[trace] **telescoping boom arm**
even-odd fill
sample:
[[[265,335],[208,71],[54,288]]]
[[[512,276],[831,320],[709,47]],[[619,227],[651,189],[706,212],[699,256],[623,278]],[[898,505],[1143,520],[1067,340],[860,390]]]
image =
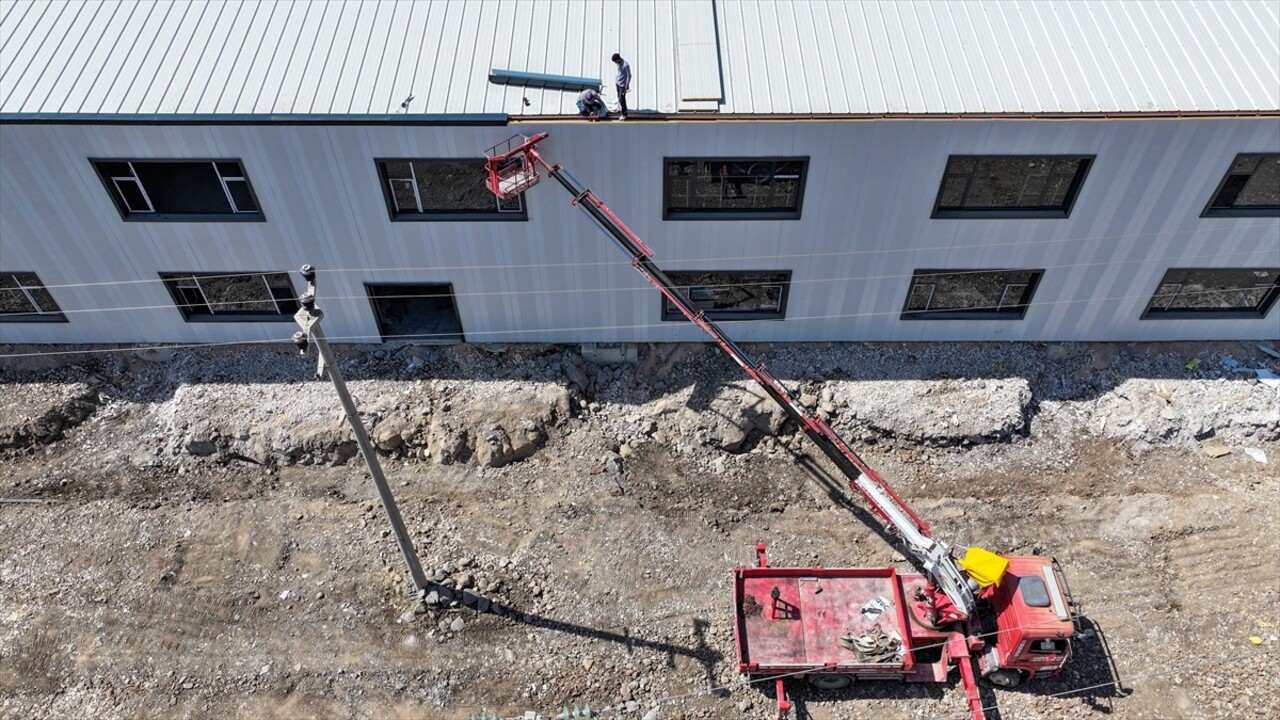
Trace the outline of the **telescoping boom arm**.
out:
[[[501,197],[511,197],[538,182],[537,172],[540,165],[573,197],[572,203],[581,210],[630,257],[632,266],[652,284],[691,322],[710,336],[724,354],[728,356],[782,408],[849,480],[849,486],[863,496],[873,509],[904,541],[908,548],[963,617],[969,617],[976,601],[967,576],[951,555],[949,546],[932,538],[930,525],[915,514],[886,482],[858,456],[827,422],[807,411],[765,367],[764,363],[755,361],[683,295],[651,259],[653,253],[592,191],[586,188],[561,166],[548,164],[536,151],[536,144],[547,137],[548,133],[540,133],[517,143],[511,141],[488,152],[489,189]]]

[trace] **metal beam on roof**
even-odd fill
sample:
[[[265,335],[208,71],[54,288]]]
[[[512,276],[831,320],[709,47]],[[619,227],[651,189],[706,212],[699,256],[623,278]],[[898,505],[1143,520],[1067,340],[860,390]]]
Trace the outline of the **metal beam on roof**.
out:
[[[536,73],[498,69],[490,69],[489,82],[494,84],[511,85],[557,90],[573,90],[594,89],[599,90],[602,86],[601,79],[560,75]]]

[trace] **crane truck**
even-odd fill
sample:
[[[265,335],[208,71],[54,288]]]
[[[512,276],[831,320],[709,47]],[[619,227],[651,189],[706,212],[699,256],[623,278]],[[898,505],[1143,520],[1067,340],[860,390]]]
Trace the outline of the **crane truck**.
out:
[[[513,198],[539,183],[542,170],[569,193],[573,203],[629,256],[630,264],[748,375],[847,478],[852,491],[860,495],[898,537],[923,573],[903,573],[894,568],[826,568],[769,566],[764,544],[756,545],[756,566],[733,570],[736,653],[739,671],[756,681],[774,681],[780,719],[790,711],[784,679],[802,676],[818,689],[841,689],[861,680],[892,679],[908,682],[947,682],[952,666],[958,669],[973,720],[986,718],[976,682],[979,676],[996,686],[1012,687],[1026,679],[1057,675],[1071,656],[1077,618],[1060,565],[1048,556],[1001,555],[976,547],[960,549],[933,537],[932,530],[873,468],[869,467],[825,420],[808,411],[760,362],[756,362],[674,284],[652,260],[653,252],[601,200],[560,165],[545,162],[537,147],[550,136],[546,132],[517,136],[486,150],[486,187],[502,200]]]

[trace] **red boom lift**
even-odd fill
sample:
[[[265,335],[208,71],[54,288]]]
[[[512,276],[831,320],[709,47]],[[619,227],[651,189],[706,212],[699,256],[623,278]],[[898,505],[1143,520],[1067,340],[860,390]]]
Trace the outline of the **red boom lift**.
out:
[[[756,546],[758,566],[735,569],[733,578],[737,655],[740,671],[758,679],[775,678],[780,718],[789,711],[783,677],[805,676],[815,688],[838,689],[862,679],[893,679],[910,682],[946,682],[952,665],[958,668],[974,720],[985,718],[975,678],[982,676],[995,685],[1012,688],[1026,678],[1058,675],[1069,657],[1076,628],[1073,606],[1060,567],[1051,557],[998,555],[974,546],[961,552],[932,537],[931,529],[874,470],[869,467],[825,421],[808,412],[762,364],[754,361],[680,292],[651,260],[652,251],[590,191],[559,165],[546,163],[536,149],[549,133],[518,135],[487,151],[487,187],[500,198],[508,199],[538,184],[542,168],[572,195],[572,204],[582,210],[630,256],[632,266],[749,375],[848,478],[850,488],[860,494],[901,539],[924,573],[899,573],[895,568],[785,568],[768,566],[764,544]]]

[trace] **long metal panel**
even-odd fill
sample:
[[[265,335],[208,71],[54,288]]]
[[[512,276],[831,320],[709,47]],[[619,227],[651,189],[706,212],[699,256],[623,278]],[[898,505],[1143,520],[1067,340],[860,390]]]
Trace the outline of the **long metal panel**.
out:
[[[718,104],[721,97],[719,58],[716,43],[716,25],[712,0],[702,0],[698,2],[680,2],[674,4],[678,80],[679,84],[680,109],[708,109],[702,103],[708,102]]]

